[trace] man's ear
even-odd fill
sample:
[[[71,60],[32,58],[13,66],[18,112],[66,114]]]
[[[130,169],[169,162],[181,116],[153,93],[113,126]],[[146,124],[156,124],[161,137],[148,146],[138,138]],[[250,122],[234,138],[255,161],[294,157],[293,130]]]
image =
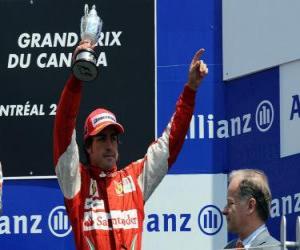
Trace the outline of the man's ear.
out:
[[[91,152],[92,144],[88,144],[90,145],[85,145],[85,149],[88,154],[92,153]]]
[[[91,146],[85,148],[87,153],[90,154],[91,152]]]
[[[84,146],[85,151],[89,154],[91,153],[92,144],[93,142],[91,137],[90,137],[85,141]]]
[[[249,213],[250,214],[256,211],[256,207],[257,203],[255,199],[256,198],[251,197],[253,198],[251,198],[248,200],[248,204],[246,205],[248,205],[248,209]]]

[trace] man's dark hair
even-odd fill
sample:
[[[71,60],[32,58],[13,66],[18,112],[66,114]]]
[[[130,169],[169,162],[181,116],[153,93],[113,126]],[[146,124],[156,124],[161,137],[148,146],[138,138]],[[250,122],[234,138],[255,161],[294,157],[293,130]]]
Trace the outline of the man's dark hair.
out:
[[[91,146],[93,139],[92,137],[88,137],[84,142],[83,148],[85,157],[85,164],[89,165],[90,164],[90,160],[89,155],[87,151],[87,147],[88,148]]]

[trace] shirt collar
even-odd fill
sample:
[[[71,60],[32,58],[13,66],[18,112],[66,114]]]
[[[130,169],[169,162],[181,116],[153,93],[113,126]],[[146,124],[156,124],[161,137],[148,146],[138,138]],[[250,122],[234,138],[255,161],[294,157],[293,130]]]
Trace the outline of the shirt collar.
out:
[[[244,248],[247,248],[251,246],[251,244],[254,240],[259,234],[267,229],[265,224],[264,224],[259,227],[247,237],[242,241],[244,246],[246,247]]]
[[[115,176],[115,175],[117,171],[117,166],[115,166],[112,168],[108,170],[102,170],[101,168],[93,166],[94,165],[90,165],[89,169],[92,176],[96,179],[100,178],[111,177]]]

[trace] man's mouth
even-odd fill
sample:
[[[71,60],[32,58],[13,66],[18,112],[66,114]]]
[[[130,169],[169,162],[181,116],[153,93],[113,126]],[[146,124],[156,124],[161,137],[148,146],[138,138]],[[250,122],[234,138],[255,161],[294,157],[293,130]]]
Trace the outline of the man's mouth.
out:
[[[115,156],[113,155],[104,155],[104,158],[109,159],[115,159]]]

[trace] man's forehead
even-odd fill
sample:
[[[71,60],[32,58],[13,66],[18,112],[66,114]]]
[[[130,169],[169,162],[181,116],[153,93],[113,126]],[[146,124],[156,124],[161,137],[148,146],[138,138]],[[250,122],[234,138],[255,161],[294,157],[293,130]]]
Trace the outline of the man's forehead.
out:
[[[237,190],[236,192],[232,192],[228,191],[227,196],[227,200],[235,201],[235,200],[239,199],[239,196]]]
[[[239,185],[241,181],[241,178],[237,177],[233,178],[230,182],[228,188],[227,195],[228,199],[230,196],[233,200],[234,199],[238,197]]]
[[[99,136],[108,135],[113,135],[111,134],[115,135],[119,134],[118,133],[117,129],[113,126],[108,126],[105,128],[96,135],[95,136],[95,137]]]
[[[232,189],[234,190],[238,189],[238,188],[240,184],[240,182],[244,179],[240,176],[238,175],[236,176],[235,176],[231,179],[229,184],[228,189]]]

